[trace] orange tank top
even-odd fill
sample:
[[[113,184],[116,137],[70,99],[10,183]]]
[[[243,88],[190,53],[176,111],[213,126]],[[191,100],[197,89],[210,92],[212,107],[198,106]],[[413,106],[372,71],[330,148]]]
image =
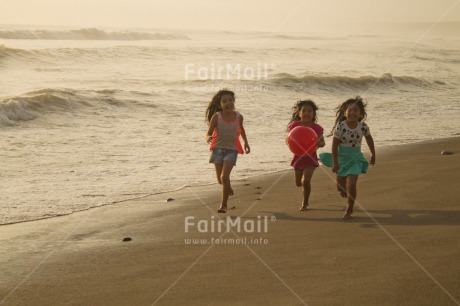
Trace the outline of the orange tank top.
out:
[[[239,138],[241,134],[240,120],[240,116],[238,112],[235,112],[235,118],[233,121],[229,122],[223,120],[221,112],[218,112],[217,123],[215,130],[213,131],[213,135],[212,141],[210,147],[210,151],[214,148],[230,149],[235,150],[240,154],[243,154],[244,152],[241,144]]]

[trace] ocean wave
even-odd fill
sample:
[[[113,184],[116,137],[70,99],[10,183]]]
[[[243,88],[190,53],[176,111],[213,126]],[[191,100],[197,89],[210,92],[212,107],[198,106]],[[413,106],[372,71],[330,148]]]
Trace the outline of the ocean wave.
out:
[[[58,59],[75,61],[76,58],[85,58],[91,60],[104,60],[116,58],[121,58],[150,59],[160,56],[185,55],[192,53],[204,54],[205,52],[199,52],[192,50],[172,50],[167,48],[147,46],[134,46],[126,45],[95,48],[51,48],[25,49],[11,48],[4,45],[0,45],[0,58],[8,59],[27,60],[31,61],[42,60],[46,61],[51,59],[54,63]]]
[[[286,89],[294,89],[305,88],[326,91],[358,90],[381,89],[412,90],[445,88],[445,83],[438,80],[429,81],[424,79],[411,76],[394,76],[389,73],[384,74],[381,76],[362,76],[354,77],[337,75],[329,76],[324,76],[308,75],[299,77],[288,73],[279,73],[275,74],[268,74],[267,79],[263,76],[259,79],[255,77],[251,79],[244,79],[244,76],[233,75],[234,79],[204,79],[206,80],[199,79],[172,81],[167,81],[155,80],[163,85],[170,86],[184,85],[186,89],[205,87],[203,88],[234,86],[249,86],[254,88],[259,87],[270,88],[283,87]]]
[[[357,77],[339,76],[316,76],[310,75],[299,77],[286,73],[280,73],[270,76],[270,80],[275,84],[288,86],[297,85],[301,85],[331,88],[343,88],[358,89],[378,87],[391,87],[414,86],[424,88],[429,88],[437,85],[441,85],[444,83],[436,81],[432,82],[423,79],[410,76],[394,76],[388,73],[384,74],[380,77],[372,76],[361,76]]]
[[[82,112],[86,109],[91,111],[95,109],[109,109],[113,110],[114,108],[135,106],[139,105],[147,107],[156,107],[152,103],[144,102],[142,99],[153,97],[156,93],[149,93],[133,91],[127,92],[115,89],[85,90],[63,89],[52,89],[48,88],[31,92],[15,97],[0,100],[0,126],[15,126],[21,121],[27,121],[32,120],[43,114],[52,113],[66,114],[75,111]]]
[[[456,64],[460,64],[460,51],[456,49],[431,48],[429,46],[425,46],[425,47],[417,49],[412,56],[413,59],[421,61],[426,61],[439,63]]]
[[[190,39],[187,35],[179,33],[153,33],[129,31],[107,31],[95,28],[85,28],[83,29],[69,30],[63,31],[41,30],[4,30],[0,31],[0,38],[7,39],[26,39],[49,40],[120,40],[124,41],[143,40],[186,40]]]
[[[46,61],[51,60],[54,62],[59,59],[75,61],[76,58],[82,58],[92,60],[101,60],[125,58],[133,59],[137,60],[142,59],[155,59],[161,56],[170,57],[175,56],[179,57],[209,55],[215,55],[244,56],[247,54],[251,54],[252,50],[240,48],[228,48],[218,47],[202,48],[198,47],[190,48],[169,48],[161,46],[139,46],[126,44],[113,46],[101,47],[65,47],[43,48],[14,48],[0,44],[0,58],[8,58],[22,60],[42,60]],[[318,48],[297,48],[293,47],[284,49],[278,48],[267,48],[253,51],[261,54],[276,55],[292,54],[293,52],[305,54],[306,53],[313,54],[330,53],[335,51],[330,49]]]
[[[273,34],[271,35],[265,35],[264,38],[276,39],[285,40],[315,40],[319,41],[330,40],[345,40],[348,38],[344,37],[335,37],[315,36],[296,35],[280,34]]]
[[[412,58],[423,61],[429,61],[438,62],[455,64],[459,64],[460,62],[460,58],[456,57],[450,57],[452,58],[446,57],[439,57],[429,56],[425,56],[413,55]]]
[[[24,50],[20,49],[10,48],[2,44],[1,46],[0,44],[0,59],[5,58],[11,56],[19,55],[23,55],[28,54],[28,52]]]
[[[61,90],[43,89],[42,90],[34,91],[23,95],[5,99],[0,102],[0,126],[11,126],[15,125],[20,121],[25,121],[32,120],[38,117],[39,113],[61,111],[71,108],[75,108],[78,104],[88,106],[88,103],[74,91],[65,89]]]
[[[5,101],[5,100],[0,102],[0,127],[8,126],[12,126],[16,125],[18,121],[26,121],[34,119],[37,117],[37,114],[33,111],[29,109],[27,101],[10,99]]]

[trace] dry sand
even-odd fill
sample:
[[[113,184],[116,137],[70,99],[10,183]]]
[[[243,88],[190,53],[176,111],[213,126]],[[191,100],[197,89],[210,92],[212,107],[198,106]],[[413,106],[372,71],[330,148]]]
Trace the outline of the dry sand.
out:
[[[218,206],[221,191],[217,185],[187,188],[179,191],[93,209],[67,216],[0,227],[0,305],[165,305],[458,305],[460,301],[460,137],[377,150],[377,164],[358,180],[358,200],[353,221],[340,220],[346,201],[338,196],[329,167],[322,167],[315,172],[309,212],[298,212],[302,190],[294,186],[294,172],[289,171],[233,182],[235,194],[228,205],[236,207],[226,214],[213,217]],[[260,222],[262,232],[228,232],[200,233],[195,225],[185,232],[185,219],[192,216],[194,223],[215,221],[228,216],[249,226]],[[226,240],[220,244],[187,244],[185,239],[212,240],[220,237]],[[455,151],[454,155],[440,156],[442,150]],[[237,244],[239,238],[246,239],[247,244]],[[126,237],[132,241],[121,242]]]

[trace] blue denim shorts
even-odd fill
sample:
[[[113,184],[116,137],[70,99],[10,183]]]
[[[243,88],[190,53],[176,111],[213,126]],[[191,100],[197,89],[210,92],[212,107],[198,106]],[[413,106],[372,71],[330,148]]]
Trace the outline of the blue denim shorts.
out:
[[[223,164],[224,161],[228,161],[236,165],[236,164],[238,153],[236,150],[221,148],[214,148],[212,151],[211,157],[210,158],[209,163],[218,164]]]

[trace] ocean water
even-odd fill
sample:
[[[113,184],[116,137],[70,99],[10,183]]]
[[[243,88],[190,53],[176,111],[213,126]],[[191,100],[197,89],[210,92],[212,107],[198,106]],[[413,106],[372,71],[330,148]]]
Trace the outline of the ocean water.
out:
[[[399,26],[395,29],[369,29],[331,34],[317,32],[281,33],[219,31],[168,31],[121,29],[82,29],[0,26],[0,132],[2,143],[0,150],[1,183],[0,224],[31,220],[62,215],[89,208],[176,189],[191,185],[216,183],[213,166],[208,164],[209,151],[203,137],[207,127],[204,121],[204,115],[208,102],[217,90],[225,87],[236,91],[236,107],[245,116],[245,125],[252,151],[249,155],[240,156],[231,178],[238,179],[288,169],[291,155],[284,142],[292,105],[297,99],[311,98],[319,105],[319,123],[328,133],[333,125],[336,106],[347,98],[360,95],[368,101],[368,122],[378,151],[381,147],[460,135],[460,24],[446,24],[434,28],[420,23],[416,26]],[[326,138],[327,146],[320,151],[330,151],[331,138]]]

